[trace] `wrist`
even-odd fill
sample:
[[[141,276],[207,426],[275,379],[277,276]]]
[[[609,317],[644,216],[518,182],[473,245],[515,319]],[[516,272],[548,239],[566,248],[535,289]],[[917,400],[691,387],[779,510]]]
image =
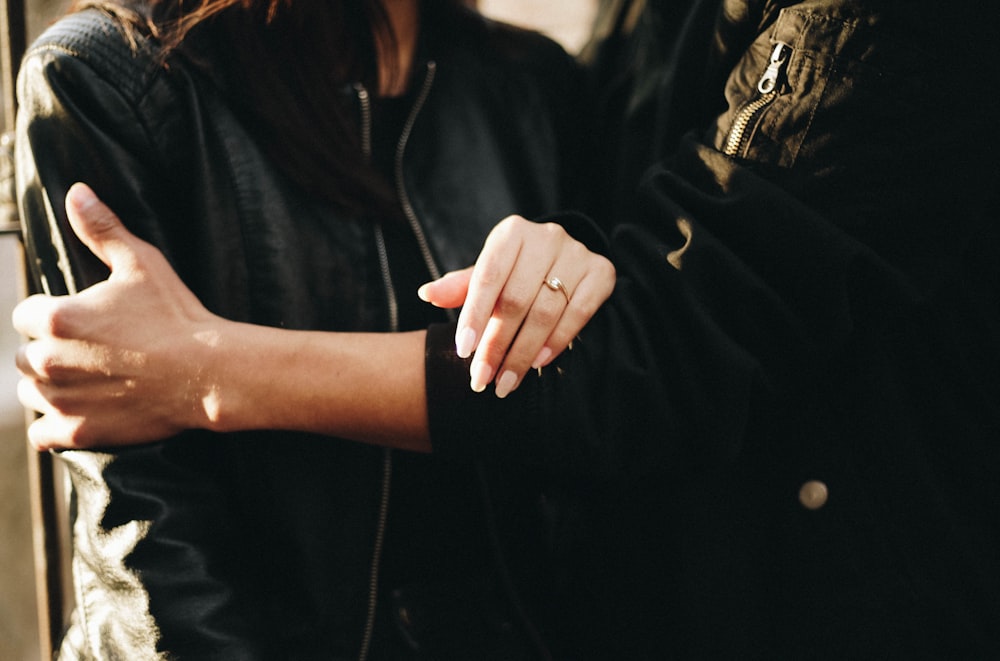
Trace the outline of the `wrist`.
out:
[[[328,371],[322,363],[324,355],[306,350],[312,333],[273,328],[217,318],[196,335],[203,368],[201,381],[194,409],[199,419],[199,427],[220,433],[262,429],[295,429],[300,422],[289,418],[289,411],[301,410],[308,394],[301,389],[317,371],[321,373]],[[321,388],[310,391],[315,395]]]
[[[247,325],[218,318],[203,324],[192,334],[193,346],[191,356],[195,366],[195,376],[191,381],[192,386],[185,409],[192,417],[187,426],[221,433],[235,431],[234,422],[240,419],[242,404],[246,397],[240,394],[241,381],[234,372],[246,359],[240,357],[240,344],[245,342],[241,328]]]

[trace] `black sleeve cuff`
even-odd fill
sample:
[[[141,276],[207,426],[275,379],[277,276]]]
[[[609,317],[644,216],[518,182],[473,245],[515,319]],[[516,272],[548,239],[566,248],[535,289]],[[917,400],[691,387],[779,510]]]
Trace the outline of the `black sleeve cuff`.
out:
[[[456,323],[433,324],[428,328],[425,344],[425,385],[427,397],[429,428],[434,452],[450,452],[456,435],[455,430],[470,423],[468,414],[473,393],[469,386],[469,359],[460,359],[456,353],[454,340]]]
[[[425,344],[425,380],[429,426],[433,451],[437,453],[462,455],[488,459],[535,463],[541,460],[542,446],[537,440],[540,434],[538,410],[538,380],[534,371],[530,372],[516,391],[505,399],[495,397],[492,384],[482,393],[472,391],[469,384],[469,360],[457,357],[454,343],[455,323],[431,325],[428,329]]]

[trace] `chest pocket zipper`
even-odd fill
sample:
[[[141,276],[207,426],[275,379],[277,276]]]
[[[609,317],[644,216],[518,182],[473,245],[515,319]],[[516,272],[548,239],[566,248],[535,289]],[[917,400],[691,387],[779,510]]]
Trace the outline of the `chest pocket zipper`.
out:
[[[744,104],[736,115],[722,151],[728,156],[737,156],[744,152],[749,137],[767,109],[779,95],[786,73],[787,65],[792,49],[788,44],[778,42],[773,49],[768,66],[757,83],[757,96]]]

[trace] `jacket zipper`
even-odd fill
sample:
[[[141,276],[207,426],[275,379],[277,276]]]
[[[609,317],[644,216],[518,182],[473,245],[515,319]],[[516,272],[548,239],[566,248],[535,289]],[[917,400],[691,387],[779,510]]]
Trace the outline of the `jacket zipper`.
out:
[[[789,45],[779,41],[773,49],[768,66],[758,81],[757,90],[758,96],[743,105],[737,114],[730,129],[723,151],[727,155],[733,157],[741,154],[745,151],[747,139],[765,111],[780,94],[781,82],[784,77],[791,49]]]
[[[384,541],[391,487],[392,459],[391,449],[386,447],[382,451],[382,477],[377,524],[370,568],[368,597],[365,624],[359,654],[359,661],[366,661],[369,653],[374,629],[377,606],[379,567]],[[360,106],[362,151],[365,157],[370,159],[372,154],[372,115],[370,95],[365,87],[359,84],[355,88]],[[397,304],[391,282],[388,276],[384,241],[380,224],[376,224],[375,229],[377,246],[379,251],[380,267],[386,287],[391,329],[398,327],[398,317]]]
[[[384,542],[391,490],[393,459],[391,447],[383,449],[382,472],[382,483],[376,532],[369,577],[369,591],[365,626],[358,661],[366,661],[370,652],[377,610],[380,563]],[[435,62],[429,62],[423,85],[406,121],[397,146],[395,162],[396,188],[404,214],[416,238],[425,264],[434,279],[440,277],[440,271],[429,248],[425,235],[402,182],[403,166],[403,155],[414,124],[425,102],[433,83],[436,66]],[[376,245],[383,282],[386,289],[390,332],[398,332],[400,326],[397,297],[389,266],[388,252],[381,223],[377,222],[374,228]],[[361,109],[362,151],[370,159],[372,150],[372,123],[371,100],[368,91],[360,84],[355,86]]]
[[[427,64],[427,72],[422,87],[411,112],[403,128],[397,147],[395,158],[395,178],[396,190],[405,216],[417,241],[425,264],[432,279],[438,279],[441,275],[440,270],[429,247],[425,233],[412,205],[410,198],[405,188],[403,167],[405,151],[416,119],[426,101],[427,97],[434,82],[437,64],[430,60]]]
[[[436,63],[430,60],[427,64],[427,73],[421,90],[415,102],[414,107],[402,131],[397,147],[395,161],[395,181],[397,194],[403,210],[420,250],[427,269],[433,280],[441,277],[441,272],[430,248],[422,225],[413,207],[405,186],[404,175],[404,157],[409,138],[416,120],[424,104],[433,84],[436,71]],[[525,613],[512,585],[507,586],[512,605],[518,612],[528,634],[539,652],[542,659],[547,660],[551,659],[551,654]],[[485,490],[486,480],[482,473],[481,463],[477,462],[478,477]],[[456,317],[455,312],[449,309],[446,313],[453,322]],[[495,538],[493,542],[498,554],[500,550],[499,540]],[[490,499],[486,493],[484,502],[489,503]],[[502,560],[498,558],[499,564],[504,567]]]

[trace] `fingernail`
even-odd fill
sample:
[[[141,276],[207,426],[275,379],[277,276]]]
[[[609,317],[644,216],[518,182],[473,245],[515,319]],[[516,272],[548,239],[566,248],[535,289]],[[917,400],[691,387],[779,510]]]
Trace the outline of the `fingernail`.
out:
[[[426,302],[430,302],[429,295],[428,297],[427,290],[430,283],[422,285],[418,288],[417,293],[418,297],[422,300]]]
[[[68,196],[72,204],[77,208],[83,210],[94,204],[97,200],[96,196],[90,187],[81,183],[76,183],[68,190]]]
[[[476,338],[476,334],[473,329],[466,327],[459,331],[456,336],[456,350],[459,357],[463,359],[467,358],[472,354],[475,344]]]
[[[97,201],[97,197],[90,187],[81,183],[75,183],[68,192],[68,194],[73,204],[79,208],[84,209],[92,205]]]
[[[553,352],[549,347],[543,347],[538,354],[532,364],[532,367],[536,369],[543,367],[552,356]]]
[[[495,389],[495,393],[498,398],[504,398],[513,391],[517,383],[517,375],[513,372],[509,370],[504,372],[498,380]]]
[[[483,362],[478,362],[473,365],[471,373],[470,386],[474,392],[483,392],[493,375],[493,370],[489,365]]]

